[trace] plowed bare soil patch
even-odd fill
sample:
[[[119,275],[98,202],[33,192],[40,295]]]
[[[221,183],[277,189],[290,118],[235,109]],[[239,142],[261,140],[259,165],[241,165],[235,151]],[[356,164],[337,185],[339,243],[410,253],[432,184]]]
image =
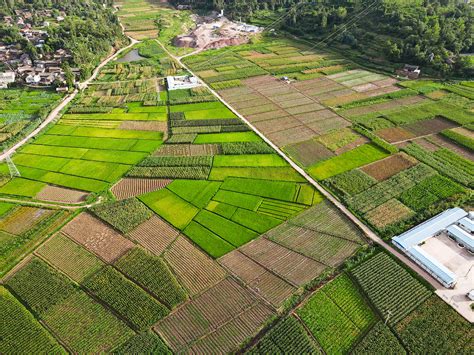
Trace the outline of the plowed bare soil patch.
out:
[[[105,261],[110,263],[113,262],[122,256],[128,251],[134,247],[134,243],[127,239],[110,227],[96,218],[87,213],[82,213],[62,229],[62,232],[84,246],[85,248],[94,253]]]
[[[113,193],[118,200],[121,200],[141,195],[150,192],[161,189],[165,187],[172,182],[172,180],[166,179],[151,179],[129,178],[124,178],[111,188],[111,192]]]
[[[39,200],[66,203],[77,203],[84,202],[90,194],[81,191],[59,187],[47,185],[34,197]]]
[[[306,141],[290,145],[285,147],[284,150],[295,160],[305,167],[310,166],[319,161],[334,156],[334,153],[332,152],[323,145],[322,144],[311,139]]]
[[[179,232],[160,218],[157,216],[153,216],[129,233],[129,237],[156,255],[161,255],[168,246],[176,239],[179,234]]]
[[[170,265],[181,281],[190,292],[192,297],[206,290],[215,285],[226,277],[226,272],[216,261],[210,258],[193,245],[184,236],[179,236],[177,239],[164,254],[164,258]]]
[[[316,136],[316,133],[308,127],[302,125],[302,126],[295,127],[291,129],[272,133],[268,134],[268,138],[272,140],[277,146],[282,147],[290,144],[297,143],[308,140]]]
[[[415,138],[414,134],[400,127],[390,127],[392,128],[387,128],[380,130],[377,131],[376,134],[387,141],[391,143],[394,143],[404,141],[410,139]]]
[[[267,270],[237,250],[232,251],[220,259],[219,262],[223,265],[233,274],[239,278],[249,287],[265,299],[270,302],[273,306],[278,307],[289,297],[292,295],[296,288]]]
[[[400,153],[389,157],[366,166],[361,169],[363,171],[379,181],[383,181],[396,174],[412,166],[416,165],[417,161],[404,153]]]
[[[440,117],[432,119],[417,122],[404,126],[404,129],[412,133],[417,137],[426,135],[435,134],[447,129],[458,127],[458,125],[453,122],[443,118]]]
[[[262,131],[266,133],[266,134],[285,130],[293,128],[301,125],[301,122],[290,116],[289,117],[279,118],[264,121],[255,123],[255,127]]]

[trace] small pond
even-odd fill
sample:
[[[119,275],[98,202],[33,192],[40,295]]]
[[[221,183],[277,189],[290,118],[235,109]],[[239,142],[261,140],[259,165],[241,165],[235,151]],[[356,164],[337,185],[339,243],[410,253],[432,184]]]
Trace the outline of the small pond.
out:
[[[139,52],[137,49],[133,49],[125,55],[119,59],[116,60],[116,62],[123,63],[139,61],[147,58],[140,56]]]

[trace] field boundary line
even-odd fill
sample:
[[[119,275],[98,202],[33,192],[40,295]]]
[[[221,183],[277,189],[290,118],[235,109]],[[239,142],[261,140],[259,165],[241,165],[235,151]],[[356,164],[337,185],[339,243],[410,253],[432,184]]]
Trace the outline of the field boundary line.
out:
[[[374,242],[378,244],[402,261],[402,262],[420,275],[436,289],[440,288],[440,284],[424,270],[413,262],[406,256],[387,243],[364,224],[345,206],[317,182],[307,173],[293,161],[278,147],[241,114],[226,101],[213,89],[190,69],[188,66],[181,62],[181,60],[168,51],[164,45],[159,40],[155,40],[164,50],[169,56],[175,60],[192,75],[196,77],[200,83],[204,86],[245,123],[261,138],[269,145],[297,171],[302,176],[325,197],[331,202],[353,222],[368,237]]]

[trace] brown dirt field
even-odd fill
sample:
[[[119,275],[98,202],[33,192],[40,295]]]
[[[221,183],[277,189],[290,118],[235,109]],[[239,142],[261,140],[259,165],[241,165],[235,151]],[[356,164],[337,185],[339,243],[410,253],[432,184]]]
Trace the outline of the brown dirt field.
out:
[[[266,134],[290,129],[296,127],[301,126],[301,122],[290,116],[286,117],[269,120],[258,122],[254,124],[258,129]]]
[[[81,191],[48,185],[42,189],[35,197],[36,199],[40,200],[56,202],[67,203],[71,203],[71,204],[84,202],[90,194]]]
[[[232,103],[233,107],[238,110],[248,108],[265,105],[269,103],[271,104],[271,101],[268,100],[262,97],[262,98],[253,99],[251,100],[238,102]]]
[[[224,99],[230,103],[238,103],[242,102],[244,103],[248,101],[253,100],[261,99],[262,97],[261,95],[253,90],[250,90],[249,93],[245,93],[239,94],[235,96],[231,96],[221,95]]]
[[[218,261],[233,274],[239,278],[249,287],[254,291],[273,305],[273,306],[278,307],[297,290],[288,283],[270,272],[237,250],[227,254]]]
[[[338,117],[338,115],[332,111],[327,109],[322,109],[324,110],[319,110],[317,111],[294,115],[295,118],[306,124],[307,124],[323,120],[328,118],[337,117]]]
[[[198,156],[215,155],[219,154],[219,145],[215,144],[201,144],[197,145],[187,144],[165,144],[160,147],[160,149],[154,153],[154,156]]]
[[[264,113],[245,116],[250,122],[258,122],[273,119],[285,117],[288,117],[289,115],[287,112],[281,109],[279,109],[275,111],[266,112]]]
[[[454,128],[460,126],[455,123],[446,119],[439,117],[430,119],[417,122],[407,125],[403,126],[404,129],[412,133],[417,137],[422,136],[438,133],[446,129]]]
[[[168,128],[167,126],[167,122],[147,121],[124,121],[120,123],[119,129],[135,130],[150,131],[157,131],[166,132]]]
[[[270,102],[264,105],[252,107],[247,107],[239,110],[240,113],[245,116],[248,115],[253,115],[261,113],[272,112],[278,110],[278,106]]]
[[[313,102],[313,103],[305,105],[290,108],[286,109],[287,112],[293,115],[295,115],[317,111],[324,109],[324,107],[315,102]]]
[[[399,87],[392,86],[388,86],[386,87],[378,88],[374,90],[367,91],[363,94],[367,95],[367,97],[373,97],[394,92],[401,90]]]
[[[371,83],[364,83],[366,84],[356,85],[358,86],[354,86],[351,88],[357,92],[361,93],[362,92],[366,92],[372,90],[378,89],[378,86],[375,85]]]
[[[282,95],[278,98],[282,101],[296,100],[301,99],[306,97],[302,94],[298,92],[294,92],[284,95]]]
[[[248,257],[276,274],[288,282],[297,287],[307,283],[319,275],[325,267],[319,263],[315,261],[281,245],[275,243],[265,238],[260,238],[251,242],[240,248],[240,251]]]
[[[404,153],[400,153],[389,157],[371,164],[364,166],[361,170],[374,178],[379,181],[385,180],[396,174],[417,164],[417,160],[409,156]]]
[[[137,40],[143,40],[151,38],[157,38],[158,36],[158,31],[156,30],[150,30],[146,31],[134,31],[126,32],[126,36],[127,35]]]
[[[403,220],[413,215],[414,213],[412,210],[397,200],[396,199],[392,199],[383,204],[368,212],[365,216],[369,222],[377,228],[382,229],[392,224]]]
[[[220,354],[233,353],[241,343],[257,332],[265,321],[269,318],[272,313],[267,307],[260,304],[258,304],[245,311],[236,318],[232,320],[216,331],[196,342],[189,350],[190,353],[197,354]]]
[[[210,288],[218,283],[226,277],[226,272],[217,262],[210,258],[188,241],[186,237],[180,236],[178,238],[164,254],[164,258],[178,276],[180,280],[190,292],[192,297]]]
[[[139,225],[136,229],[129,233],[129,237],[156,255],[161,255],[164,251],[178,236],[179,232],[156,215],[154,215],[148,220]]]
[[[295,161],[300,162],[303,166],[307,167],[312,165],[321,160],[334,156],[335,154],[321,144],[312,139],[306,141],[294,144],[284,147],[284,149]]]
[[[285,101],[281,100],[281,97],[280,99],[279,106],[285,109],[288,109],[298,107],[305,105],[308,105],[313,104],[313,100],[309,99],[310,98],[302,97],[304,98],[297,99],[293,99]],[[310,111],[314,111],[314,108],[310,110]]]
[[[118,200],[121,200],[141,195],[150,192],[161,189],[165,187],[172,182],[172,180],[164,179],[150,179],[128,178],[124,178],[111,188],[111,191]]]
[[[345,101],[348,96],[358,97],[358,95],[362,95],[364,97],[366,96],[362,93],[357,93],[353,90],[349,88],[343,87],[345,88],[340,88],[316,95],[317,100],[320,102],[326,102],[324,101],[333,99],[336,100],[340,102],[344,100]]]
[[[299,126],[288,130],[271,133],[266,136],[275,144],[280,147],[283,147],[295,143],[297,143],[308,140],[316,136],[316,133],[312,130],[305,126]]]
[[[336,106],[348,103],[362,99],[363,99],[369,96],[365,93],[356,93],[352,92],[347,95],[341,96],[334,96],[329,94],[325,95],[325,99],[321,99],[320,101],[325,105],[331,107],[336,107]]]
[[[67,224],[62,230],[63,233],[85,247],[108,263],[112,263],[134,247],[134,243],[127,239],[110,227],[96,218],[87,213],[83,213]]]
[[[20,207],[7,215],[5,218],[0,221],[0,229],[10,234],[19,235],[27,231],[32,228],[38,223],[51,215],[56,211],[50,210],[31,207]]]
[[[387,141],[387,142],[392,143],[399,142],[415,138],[415,135],[414,135],[410,132],[400,127],[390,127],[392,128],[388,128],[376,131],[376,134]]]
[[[174,352],[178,352],[186,350],[193,342],[219,329],[228,322],[236,318],[243,312],[261,303],[251,292],[241,286],[231,278],[227,278],[222,281],[193,300],[185,304],[174,312],[156,324],[154,329],[166,342]],[[268,309],[269,314],[272,312]]]

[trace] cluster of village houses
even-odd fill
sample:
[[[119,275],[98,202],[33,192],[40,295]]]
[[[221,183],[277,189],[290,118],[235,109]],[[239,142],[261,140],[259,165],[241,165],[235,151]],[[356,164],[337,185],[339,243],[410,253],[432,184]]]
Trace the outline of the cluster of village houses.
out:
[[[0,89],[4,89],[15,82],[25,84],[32,87],[49,87],[56,86],[58,91],[67,91],[65,74],[62,68],[64,62],[68,61],[72,55],[66,50],[60,49],[48,55],[39,54],[37,59],[33,59],[15,44],[8,44],[2,43],[0,38],[0,61],[6,69],[0,72]],[[15,10],[15,16],[5,16],[1,21],[8,26],[17,26],[20,30],[20,34],[34,46],[39,49],[44,46],[48,36],[47,28],[51,25],[49,21],[44,21],[39,29],[33,26],[33,16],[43,18],[50,18],[56,22],[60,22],[64,20],[65,14],[60,12],[56,17],[51,10],[46,10],[36,11],[34,15],[31,11],[23,10]],[[76,68],[71,68],[76,77],[80,74],[80,70]]]

